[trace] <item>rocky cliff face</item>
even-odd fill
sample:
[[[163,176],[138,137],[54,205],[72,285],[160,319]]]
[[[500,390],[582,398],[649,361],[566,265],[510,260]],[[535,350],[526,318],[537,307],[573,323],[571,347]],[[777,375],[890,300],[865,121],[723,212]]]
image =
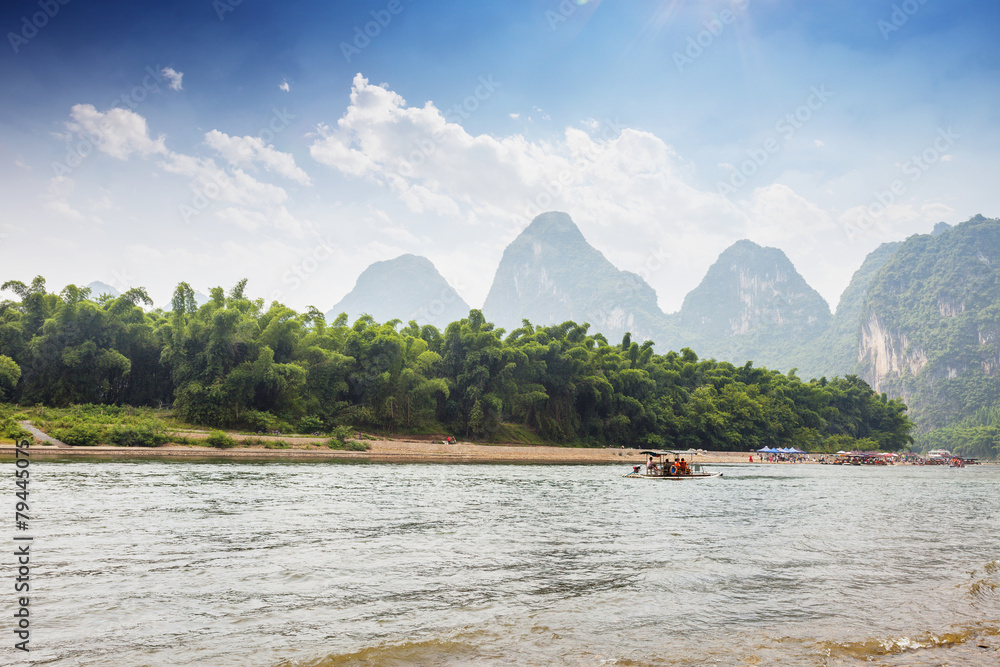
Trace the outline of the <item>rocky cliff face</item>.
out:
[[[879,322],[863,321],[863,315],[869,289],[878,272],[894,255],[902,243],[894,242],[882,244],[868,255],[841,296],[836,311],[830,321],[829,327],[818,336],[805,342],[800,349],[787,357],[788,368],[795,367],[799,369],[799,375],[804,378],[844,376],[858,371],[859,342],[862,338],[862,325],[867,324],[864,348],[875,350],[872,332],[884,330]],[[888,358],[884,354],[879,358]]]
[[[864,369],[864,375],[871,378],[870,384],[877,391],[884,391],[883,385],[891,378],[909,374],[915,377],[928,363],[927,355],[918,346],[912,345],[906,333],[888,328],[879,318],[876,313],[871,313],[861,328],[858,350],[859,361]]]
[[[710,268],[699,286],[687,295],[676,318],[679,342],[696,350],[703,356],[712,356],[739,364],[750,359],[763,365],[779,367],[783,358],[798,345],[824,331],[830,320],[829,307],[819,294],[806,283],[782,251],[774,248],[765,248],[744,239],[729,247]]]
[[[765,248],[744,239],[729,247],[709,269],[701,284],[686,297],[680,312],[680,324],[687,330],[703,336],[740,336],[759,329],[783,329],[788,333],[820,329],[830,318],[829,308],[821,296],[806,283],[782,251],[774,248]]]
[[[653,338],[664,328],[665,317],[658,307],[654,290],[636,274],[619,270],[587,242],[567,213],[549,212],[538,216],[505,250],[483,308],[487,319],[508,330],[519,327],[525,318],[537,325],[559,324],[568,320],[591,323],[591,332],[601,332],[614,342],[629,332],[638,340]]]
[[[362,314],[370,314],[378,323],[398,319],[405,323],[414,319],[419,325],[430,324],[442,329],[449,323],[468,316],[469,306],[444,279],[428,259],[410,254],[406,254],[391,260],[373,263],[360,275],[354,288],[326,314],[330,321],[345,311],[352,322]]]
[[[969,414],[977,408],[1000,403],[1000,221],[977,216],[953,228],[938,226],[933,234],[910,236],[874,275],[864,301],[856,356],[858,373],[877,390],[904,397],[922,429],[932,428]]]

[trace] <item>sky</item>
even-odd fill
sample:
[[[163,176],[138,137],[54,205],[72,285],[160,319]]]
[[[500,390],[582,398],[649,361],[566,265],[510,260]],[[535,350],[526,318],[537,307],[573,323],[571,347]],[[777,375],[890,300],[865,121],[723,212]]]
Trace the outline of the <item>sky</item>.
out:
[[[589,241],[619,268],[639,274],[656,290],[663,311],[674,312],[724,249],[741,238],[781,249],[833,309],[855,270],[878,244],[930,231],[937,222],[959,223],[976,214],[1000,217],[996,165],[1000,147],[1000,7],[994,0],[688,0],[513,0],[501,3],[392,0],[333,2],[230,0],[119,2],[39,0],[5,2],[1,10],[0,105],[0,279],[28,281],[42,274],[50,292],[99,280],[117,288],[142,287],[164,308],[180,280],[203,292],[248,278],[247,293],[296,308],[329,309],[348,292],[367,265],[408,253],[426,256],[472,307],[481,307],[505,247],[541,211],[567,211]]]

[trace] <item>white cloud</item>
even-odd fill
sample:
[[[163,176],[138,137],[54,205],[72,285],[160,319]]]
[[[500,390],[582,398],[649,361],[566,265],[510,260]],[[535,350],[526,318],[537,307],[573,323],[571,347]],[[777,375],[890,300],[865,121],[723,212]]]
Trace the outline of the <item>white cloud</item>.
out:
[[[235,208],[217,213],[221,219],[248,229],[271,227],[300,238],[313,224],[297,220],[284,206],[288,193],[280,186],[260,181],[242,168],[262,164],[269,170],[306,185],[311,184],[308,175],[295,165],[293,156],[278,151],[257,137],[232,137],[215,130],[206,133],[206,143],[230,163],[225,169],[213,159],[174,152],[167,149],[162,135],[155,140],[150,138],[145,118],[131,111],[119,108],[100,113],[92,105],[75,105],[71,111],[72,122],[66,124],[70,132],[88,139],[101,151],[121,160],[128,160],[134,153],[147,158],[157,158],[157,165],[166,172],[186,177],[193,195],[191,202],[206,201],[205,205],[188,207],[198,212],[207,207],[207,202],[218,202]],[[68,192],[57,196],[50,192],[47,208],[66,217],[82,219],[83,215],[73,209],[67,201]],[[110,200],[103,200],[98,207],[106,210],[115,206]],[[53,179],[53,187],[66,188],[66,183]]]
[[[238,205],[255,207],[279,205],[287,200],[287,192],[281,187],[266,183],[260,182],[239,168],[222,169],[210,158],[200,158],[172,152],[168,159],[163,162],[162,167],[169,172],[188,177],[192,183],[192,189],[210,199]]]
[[[265,225],[265,221],[262,214],[258,212],[236,207],[228,207],[217,212],[216,216],[220,219],[229,224],[235,225],[248,231],[254,231]]]
[[[510,113],[509,116],[512,119],[516,120],[520,118],[520,114],[518,113]]]
[[[168,87],[172,90],[178,91],[182,89],[182,83],[183,73],[177,71],[170,67],[166,67],[161,70],[161,74],[168,80]]]
[[[799,246],[808,245],[825,234],[836,230],[837,226],[830,214],[794,192],[790,187],[780,184],[773,184],[754,190],[749,200],[742,203],[749,219],[748,236],[759,244],[779,247],[786,246],[793,242]]]
[[[302,238],[307,227],[312,229],[312,225],[298,220],[283,206],[273,206],[260,211],[237,207],[228,207],[217,212],[216,216],[227,223],[236,225],[248,231],[253,231],[266,227],[272,227],[277,230],[297,238]]]
[[[51,178],[47,190],[47,197],[44,208],[60,216],[76,222],[83,222],[86,218],[84,214],[72,207],[68,201],[75,188],[75,180],[62,175]]]
[[[474,307],[487,292],[493,272],[481,270],[483,263],[499,261],[500,250],[539,212],[561,210],[571,214],[588,240],[620,268],[641,274],[657,290],[663,310],[674,311],[722,250],[742,238],[782,249],[806,278],[832,305],[874,241],[851,242],[844,231],[844,212],[822,208],[788,184],[777,182],[746,192],[746,199],[735,202],[691,183],[691,166],[666,142],[651,133],[585,119],[554,137],[533,141],[517,133],[505,136],[470,133],[430,102],[414,107],[388,87],[375,85],[359,74],[354,80],[349,105],[335,124],[318,126],[310,141],[311,157],[348,178],[362,178],[391,194],[407,209],[393,215],[393,225],[371,225],[382,245],[366,247],[391,252],[412,251],[425,235],[417,227],[432,229],[428,246],[447,238],[455,246],[448,258],[454,273],[470,276],[466,296]],[[921,220],[951,218],[940,206],[917,206],[887,214],[893,239],[905,236]]]
[[[256,162],[264,165],[267,169],[304,185],[311,185],[311,181],[308,175],[296,165],[294,158],[291,154],[278,151],[271,145],[266,145],[261,138],[248,136],[238,137],[232,137],[215,129],[205,134],[206,143],[231,164],[242,166],[249,166]]]
[[[588,218],[603,226],[641,227],[652,221],[660,229],[674,217],[681,224],[714,225],[706,213],[728,220],[740,215],[729,202],[713,193],[700,192],[680,178],[681,166],[674,150],[652,134],[629,129],[605,128],[606,140],[574,127],[567,129],[561,142],[530,142],[520,135],[501,137],[469,134],[460,124],[449,122],[432,103],[410,108],[401,96],[358,75],[354,81],[350,105],[334,128],[318,127],[319,137],[309,148],[313,158],[350,176],[359,176],[387,186],[415,213],[430,211],[472,222],[524,225],[539,212],[556,208],[570,209],[574,216]]]
[[[100,212],[105,211],[120,210],[120,207],[115,204],[107,192],[106,191],[101,194],[100,198],[95,199],[91,197],[88,201],[88,207],[91,211]]]
[[[385,187],[415,215],[432,214],[438,226],[446,230],[450,224],[498,229],[500,241],[509,241],[538,213],[549,210],[566,210],[584,230],[590,242],[603,250],[620,268],[639,271],[648,261],[644,253],[634,253],[627,245],[648,248],[668,247],[679,234],[707,237],[728,232],[742,238],[749,226],[749,214],[715,193],[700,191],[684,180],[687,167],[672,148],[651,133],[609,126],[566,129],[557,141],[530,141],[518,134],[502,137],[469,134],[461,125],[451,122],[430,102],[421,107],[408,106],[403,97],[360,76],[355,77],[349,107],[334,127],[320,126],[309,150],[314,159],[350,177],[360,177]],[[681,260],[655,276],[662,295],[673,282],[692,283],[691,266]],[[485,295],[489,278],[470,288]]]
[[[145,156],[157,154],[166,154],[165,139],[162,135],[154,140],[150,138],[145,118],[127,109],[113,108],[105,112],[100,112],[91,104],[76,104],[71,109],[72,121],[65,124],[68,129],[93,143],[97,149],[120,160],[127,160],[131,154],[136,153]]]
[[[290,83],[286,80],[288,79],[283,79],[281,83],[279,85],[279,90],[286,92],[290,92]]]
[[[63,200],[49,200],[43,205],[46,209],[70,220],[78,222],[83,222],[86,218],[81,212],[75,209],[67,202]]]
[[[913,233],[914,228],[930,230],[936,222],[954,218],[955,212],[950,206],[939,202],[933,202],[921,204],[894,204],[884,207],[874,200],[871,204],[851,207],[840,215],[837,220],[845,237],[852,239],[856,237],[876,239],[882,241],[893,241],[900,240]]]
[[[800,194],[821,191],[786,171],[770,185],[745,189],[737,202],[695,185],[693,168],[667,141],[648,132],[585,118],[558,133],[537,129],[541,140],[517,134],[474,134],[430,101],[415,107],[386,86],[373,85],[360,74],[354,80],[349,103],[339,119],[306,135],[311,156],[342,181],[308,194],[324,218],[322,227],[300,217],[278,176],[307,186],[313,182],[292,156],[255,137],[231,136],[213,129],[191,155],[169,151],[164,136],[152,137],[144,117],[122,108],[100,113],[90,105],[75,105],[63,139],[74,142],[92,136],[94,161],[101,152],[122,161],[142,157],[157,167],[166,208],[206,199],[197,222],[214,253],[223,239],[239,238],[242,249],[233,247],[218,255],[256,266],[261,274],[273,273],[268,285],[291,296],[285,274],[309,256],[309,240],[321,230],[345,249],[336,261],[330,261],[291,298],[327,309],[369,263],[408,252],[427,254],[447,278],[461,281],[462,294],[474,308],[482,304],[503,249],[537,213],[554,209],[569,212],[589,241],[621,269],[639,273],[657,290],[663,310],[674,311],[722,250],[741,237],[782,248],[812,285],[833,304],[853,272],[878,240],[903,238],[927,221],[952,220],[954,212],[939,204],[901,199],[855,242],[848,239],[843,229],[862,209],[822,208]],[[82,180],[74,198],[71,181],[53,183],[43,205],[68,228],[90,229],[74,223],[90,223],[102,211],[124,211],[113,216],[133,224],[143,216],[118,207],[114,197],[86,202],[83,171],[72,175]],[[182,251],[166,246],[157,266],[169,266],[172,275],[217,273],[221,284],[236,282],[239,263],[224,267],[207,251],[177,263],[165,254]],[[177,222],[174,209],[160,217]],[[523,112],[510,118],[531,120]]]

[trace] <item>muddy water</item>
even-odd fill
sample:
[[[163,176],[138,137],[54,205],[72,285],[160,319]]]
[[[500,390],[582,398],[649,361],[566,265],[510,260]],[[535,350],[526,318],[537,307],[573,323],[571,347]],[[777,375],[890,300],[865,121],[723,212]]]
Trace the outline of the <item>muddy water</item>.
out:
[[[622,466],[427,465],[138,461],[33,463],[32,661],[58,665],[342,665],[348,664],[701,665],[1000,664],[1000,466],[956,470],[912,467],[722,466],[723,478],[679,483],[621,479]],[[9,637],[1,655],[15,658]]]

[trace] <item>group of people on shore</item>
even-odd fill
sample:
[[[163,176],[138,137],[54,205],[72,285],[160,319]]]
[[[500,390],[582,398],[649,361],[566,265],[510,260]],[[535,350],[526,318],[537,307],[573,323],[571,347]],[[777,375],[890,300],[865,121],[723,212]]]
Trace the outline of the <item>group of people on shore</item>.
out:
[[[813,461],[805,454],[793,454],[789,453],[771,454],[765,454],[759,453],[757,456],[757,462],[762,462],[777,463],[781,462],[802,463]],[[749,462],[754,464],[754,453],[749,454]]]

